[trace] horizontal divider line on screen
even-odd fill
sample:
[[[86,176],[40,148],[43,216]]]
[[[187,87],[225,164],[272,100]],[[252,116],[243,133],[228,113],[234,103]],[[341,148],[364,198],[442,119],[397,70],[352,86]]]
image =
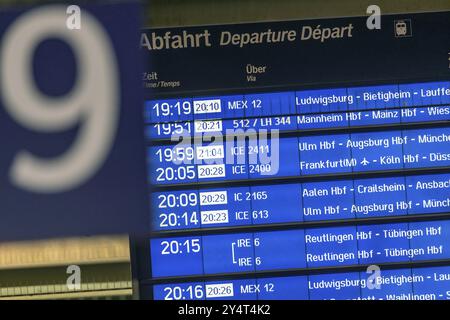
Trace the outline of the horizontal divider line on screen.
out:
[[[285,113],[281,114],[259,115],[252,115],[236,117],[214,117],[193,119],[183,120],[173,120],[163,121],[145,122],[145,125],[150,125],[168,123],[173,123],[192,122],[197,121],[220,120],[232,120],[249,119],[253,119],[273,117],[287,117],[289,116],[294,117],[301,116],[324,115],[335,114],[356,113],[360,112],[381,111],[399,110],[412,109],[422,109],[432,107],[447,107],[450,105],[447,103],[443,103],[441,104],[435,104],[412,106],[396,106],[381,108],[367,108],[336,111],[323,111],[304,113]],[[404,122],[405,125],[409,122]]]
[[[446,166],[442,167],[434,167],[416,168],[398,169],[374,171],[346,172],[308,175],[284,177],[271,177],[254,179],[215,181],[204,181],[180,184],[151,185],[151,192],[166,191],[185,190],[194,189],[200,187],[204,189],[221,187],[242,186],[252,186],[272,184],[294,183],[295,182],[317,182],[331,180],[358,179],[362,178],[395,177],[406,175],[413,175],[447,173],[450,171],[450,166]]]
[[[424,83],[431,82],[438,82],[449,81],[448,73],[446,74],[438,75],[431,77],[409,78],[377,79],[370,80],[350,81],[329,82],[311,83],[294,83],[274,85],[257,85],[250,87],[228,87],[207,89],[189,90],[178,90],[163,92],[155,92],[145,95],[145,100],[159,100],[164,99],[187,98],[198,99],[206,97],[225,95],[244,95],[249,94],[253,95],[267,93],[293,91],[317,90],[326,89],[336,89],[354,87],[364,87],[388,85],[403,85]]]
[[[369,132],[385,131],[389,129],[414,129],[437,128],[443,128],[448,127],[450,121],[447,120],[443,121],[439,121],[415,123],[383,124],[364,126],[347,127],[337,128],[338,127],[330,128],[319,128],[302,130],[284,131],[279,131],[279,135],[281,138],[286,137],[292,137],[315,136],[330,135],[336,133]],[[176,145],[181,141],[179,140],[157,139],[153,139],[146,144],[149,146]],[[252,133],[250,134],[236,134],[235,137],[240,137],[244,136],[249,138],[253,138],[259,134],[257,133]],[[231,136],[226,134],[222,136],[225,138]],[[268,133],[268,137],[272,136],[269,129]],[[191,138],[196,142],[193,135]],[[203,142],[200,138],[198,142]]]
[[[222,280],[241,279],[269,277],[295,276],[298,275],[312,275],[330,273],[340,273],[366,271],[368,266],[373,265],[379,266],[381,270],[385,270],[409,268],[421,267],[444,266],[450,266],[450,259],[443,259],[439,260],[432,260],[408,262],[400,262],[378,263],[359,265],[337,266],[332,266],[308,268],[291,269],[271,271],[258,271],[246,272],[226,273],[216,274],[196,275],[174,276],[168,277],[150,278],[142,279],[140,285],[148,285],[166,283],[172,283],[185,282]]]
[[[406,223],[408,222],[429,221],[433,221],[450,219],[450,212],[441,212],[443,213],[402,215],[394,216],[387,216],[368,218],[362,218],[331,220],[310,221],[283,223],[252,225],[228,226],[222,227],[187,229],[175,230],[162,230],[149,232],[146,236],[149,238],[156,238],[178,236],[190,236],[209,235],[235,233],[253,232],[274,231],[297,229],[305,229],[319,227],[339,226],[358,225],[372,225],[400,222]]]

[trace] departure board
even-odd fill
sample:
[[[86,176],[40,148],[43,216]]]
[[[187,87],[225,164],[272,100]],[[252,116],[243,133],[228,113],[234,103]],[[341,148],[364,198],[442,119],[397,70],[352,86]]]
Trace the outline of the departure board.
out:
[[[150,210],[147,236],[135,241],[134,260],[142,298],[160,300],[241,299],[249,300],[294,299],[411,300],[450,300],[450,32],[450,12],[382,16],[380,29],[368,29],[365,17],[153,29],[142,30],[140,46],[148,66],[142,75],[146,96],[144,110]]]

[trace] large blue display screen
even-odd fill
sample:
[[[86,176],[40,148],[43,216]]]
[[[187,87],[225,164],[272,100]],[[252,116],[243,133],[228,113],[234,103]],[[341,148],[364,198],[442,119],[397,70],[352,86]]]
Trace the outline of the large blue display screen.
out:
[[[420,33],[403,37],[383,28],[377,36],[367,30],[363,18],[281,22],[208,27],[208,41],[195,47],[153,49],[152,42],[159,34],[207,34],[202,28],[144,30],[142,48],[163,65],[146,73],[144,85],[154,90],[147,97],[145,105],[147,148],[148,182],[151,187],[149,236],[141,246],[144,263],[140,276],[145,297],[161,300],[243,299],[331,299],[386,300],[450,299],[450,76],[447,51],[442,42],[450,43],[449,36],[431,33],[433,20],[450,26],[449,13],[439,13],[425,19],[425,15],[407,15],[408,20]],[[311,24],[335,27],[352,25],[355,34],[313,43],[301,36],[290,43],[226,43],[219,41],[226,32],[239,36],[270,30],[302,30]],[[384,23],[393,24],[407,17],[389,16]],[[423,51],[424,47],[433,48],[433,53]]]

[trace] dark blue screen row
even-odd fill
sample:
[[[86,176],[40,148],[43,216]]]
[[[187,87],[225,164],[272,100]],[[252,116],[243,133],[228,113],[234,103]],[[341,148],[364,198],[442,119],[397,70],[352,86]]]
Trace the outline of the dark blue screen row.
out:
[[[433,105],[450,104],[450,82],[430,82],[421,83],[344,88],[264,93],[205,97],[153,100],[147,101],[145,107],[145,115],[147,123],[153,123],[214,118],[220,119],[303,114],[341,111],[426,106]]]
[[[448,212],[450,207],[450,174],[428,175],[345,180],[257,186],[157,192],[152,194],[152,225],[154,230],[169,230],[235,226],[240,225],[252,225],[309,221],[351,219]]]
[[[150,239],[152,272],[153,277],[217,274],[228,273],[296,269],[381,263],[420,261],[438,259],[450,259],[450,220],[355,226],[345,226],[299,230],[293,230],[228,234]]]
[[[184,141],[174,146],[154,146],[148,148],[149,169],[149,181],[155,185],[192,183],[214,181],[224,181],[310,175],[404,169],[434,167],[445,167],[450,165],[450,128],[441,128],[358,133],[277,138],[263,137],[245,140],[220,140],[209,143],[198,144]]]
[[[231,280],[154,285],[153,290],[155,300],[208,300],[212,299],[259,300],[350,300],[450,300],[450,266],[440,267],[414,268],[389,270],[380,270],[379,275],[372,272],[357,272],[300,276]]]
[[[226,119],[186,121],[176,122],[157,123],[146,126],[146,135],[149,140],[156,139],[170,139],[174,136],[179,135],[184,135],[197,136],[214,133],[228,134],[234,130],[279,130],[279,132],[301,130],[308,130],[330,128],[348,128],[366,126],[374,126],[392,124],[402,124],[424,122],[446,121],[450,120],[450,106],[429,106],[431,107],[364,111],[311,114],[261,117],[257,118]]]

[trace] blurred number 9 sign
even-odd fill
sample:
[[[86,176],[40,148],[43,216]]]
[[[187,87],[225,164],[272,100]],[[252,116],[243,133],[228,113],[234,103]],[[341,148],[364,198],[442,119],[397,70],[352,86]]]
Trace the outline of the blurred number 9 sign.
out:
[[[114,143],[119,120],[120,108],[120,89],[117,63],[109,36],[97,19],[87,11],[83,11],[80,31],[66,28],[67,15],[65,6],[59,5],[50,5],[36,8],[20,16],[6,31],[2,40],[0,50],[0,92],[4,107],[11,117],[24,128],[40,132],[55,132],[67,129],[76,125],[80,126],[76,139],[66,151],[58,156],[50,159],[40,158],[29,151],[24,149],[17,152],[9,172],[10,179],[15,186],[28,191],[40,193],[51,193],[68,191],[81,185],[90,179],[104,163]],[[32,70],[33,53],[38,44],[49,37],[57,37],[69,44],[74,53],[78,68],[78,76],[72,91],[61,97],[50,97],[42,93],[34,82]]]

